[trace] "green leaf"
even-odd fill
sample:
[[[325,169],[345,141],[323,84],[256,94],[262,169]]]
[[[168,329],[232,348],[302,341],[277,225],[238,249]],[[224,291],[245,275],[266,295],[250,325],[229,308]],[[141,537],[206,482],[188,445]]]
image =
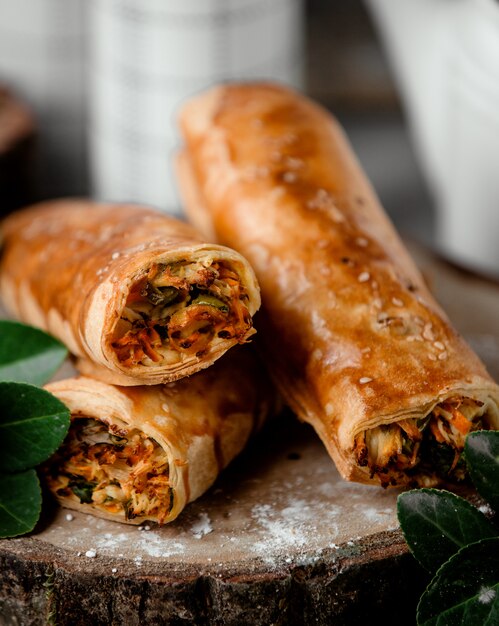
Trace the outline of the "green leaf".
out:
[[[434,571],[462,547],[466,545],[488,537],[492,537],[496,535],[495,527],[473,506],[462,498],[444,490],[420,489],[402,493],[398,498],[397,504],[398,518],[406,540],[412,552],[418,561],[428,570]]]
[[[10,475],[0,475],[0,538],[12,537],[29,532],[34,528],[39,518],[41,510],[41,491],[39,481],[35,470],[29,470],[21,473]]]
[[[31,383],[37,385],[41,385],[48,381],[63,362],[67,355],[67,350],[61,343],[41,330],[12,321],[0,320],[0,380],[5,380]]]
[[[418,605],[417,622],[419,626],[493,626],[499,624],[499,537],[483,540],[477,543],[464,547],[440,568],[423,595]]]
[[[499,431],[477,431],[467,436],[465,444],[465,456],[471,478],[477,490],[484,499],[486,499],[495,511],[499,512]]]
[[[24,383],[0,382],[0,472],[6,472],[10,473],[27,469],[35,466],[46,460],[61,444],[68,431],[70,420],[70,413],[64,404],[47,391]]]

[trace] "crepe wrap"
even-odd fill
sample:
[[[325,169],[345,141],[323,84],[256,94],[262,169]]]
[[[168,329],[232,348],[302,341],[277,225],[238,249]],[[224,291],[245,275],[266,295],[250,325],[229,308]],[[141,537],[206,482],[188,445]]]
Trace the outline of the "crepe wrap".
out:
[[[463,478],[462,448],[467,430],[499,427],[499,390],[478,358],[457,333],[428,290],[420,274],[379,203],[336,120],[327,111],[297,93],[277,85],[249,83],[222,85],[196,97],[185,105],[179,117],[185,144],[177,162],[180,187],[191,220],[201,229],[244,254],[254,268],[261,287],[263,305],[259,320],[259,346],[284,398],[299,417],[313,425],[344,478],[365,483],[428,485]]]
[[[0,292],[5,307],[22,321],[44,329],[65,343],[73,354],[79,357],[78,369],[108,382],[124,385],[156,384],[178,379],[208,366],[234,345],[245,342],[254,333],[251,317],[260,306],[259,289],[253,272],[247,261],[238,253],[219,245],[207,243],[187,224],[149,209],[133,205],[101,204],[83,200],[61,200],[36,205],[12,215],[3,222],[0,231],[3,248],[0,270]],[[159,312],[142,314],[130,309],[138,306],[156,310],[151,302],[158,303]],[[173,320],[178,320],[177,332],[169,334]],[[155,315],[164,316],[157,324],[149,321]],[[194,312],[197,319],[192,320],[185,315]],[[159,290],[150,281],[161,281]]]
[[[45,387],[70,408],[72,419],[69,436],[44,469],[49,487],[62,505],[112,520],[136,524],[149,520],[165,523],[174,520],[188,503],[196,499],[210,487],[220,472],[238,454],[275,406],[273,393],[269,384],[260,374],[261,366],[252,351],[245,348],[237,348],[210,368],[185,379],[159,386],[123,387],[114,386],[86,377],[72,378],[49,384]],[[91,425],[90,431],[101,424],[105,429],[89,435],[89,429],[77,431],[84,423]]]

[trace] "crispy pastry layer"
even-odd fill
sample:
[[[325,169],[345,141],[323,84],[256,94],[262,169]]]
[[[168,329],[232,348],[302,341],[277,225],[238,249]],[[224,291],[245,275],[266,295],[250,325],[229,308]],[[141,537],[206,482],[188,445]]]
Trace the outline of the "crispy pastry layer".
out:
[[[44,472],[50,489],[64,506],[116,521],[139,524],[146,519],[166,524],[176,518],[187,504],[197,498],[208,489],[223,468],[242,450],[252,433],[260,427],[267,416],[275,407],[274,395],[267,381],[261,375],[261,366],[249,349],[237,348],[211,367],[188,378],[164,385],[135,387],[118,387],[85,377],[69,379],[50,384],[47,388],[69,407],[72,417],[70,432],[63,445],[46,466]]]
[[[38,205],[11,215],[2,225],[3,253],[0,268],[0,290],[5,306],[23,321],[41,327],[61,339],[80,360],[79,367],[85,374],[94,375],[108,382],[125,385],[155,384],[178,379],[210,365],[233,345],[245,342],[253,333],[252,316],[260,306],[259,290],[252,268],[240,254],[222,246],[206,243],[189,225],[140,206],[100,204],[82,200],[62,200]]]
[[[271,84],[231,84],[212,89],[187,103],[179,116],[186,147],[178,159],[180,187],[192,221],[210,235],[240,251],[252,263],[260,283],[264,307],[259,322],[260,346],[284,398],[301,418],[314,426],[345,478],[367,483],[429,485],[463,475],[459,460],[465,433],[478,427],[499,429],[499,390],[475,354],[458,335],[430,293],[378,201],[336,120],[320,107],[291,90]],[[446,456],[445,463],[433,459]]]

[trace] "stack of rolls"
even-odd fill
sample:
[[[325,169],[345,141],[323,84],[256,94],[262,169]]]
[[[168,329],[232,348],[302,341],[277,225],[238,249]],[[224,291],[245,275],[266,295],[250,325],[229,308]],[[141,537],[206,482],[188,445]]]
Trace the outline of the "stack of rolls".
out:
[[[147,519],[163,524],[176,518],[188,502],[200,496],[212,484],[221,470],[239,453],[273,407],[273,394],[251,350],[243,346],[254,333],[252,317],[260,306],[259,288],[252,269],[242,255],[221,245],[207,243],[187,224],[140,206],[100,204],[84,200],[61,200],[36,205],[7,217],[1,227],[3,249],[0,271],[0,291],[5,308],[21,320],[45,330],[66,343],[82,376],[49,384],[47,388],[67,405],[73,417],[68,437],[44,470],[49,487],[63,505],[111,519],[137,524]]]
[[[179,117],[185,145],[178,158],[178,178],[188,214],[205,239],[186,224],[142,207],[67,200],[39,205],[9,217],[0,228],[4,247],[0,268],[0,292],[6,306],[22,320],[45,329],[67,344],[83,376],[47,386],[69,406],[74,420],[67,439],[46,470],[48,485],[63,504],[129,523],[153,520],[163,523],[174,519],[187,503],[205,491],[272,410],[274,395],[252,353],[242,346],[254,334],[253,317],[263,299],[255,342],[281,395],[297,415],[316,429],[344,479],[385,486],[429,486],[462,480],[466,470],[462,455],[465,436],[476,429],[499,429],[499,389],[479,359],[456,332],[432,295],[381,207],[336,121],[326,111],[290,89],[270,84],[225,84],[188,101]]]

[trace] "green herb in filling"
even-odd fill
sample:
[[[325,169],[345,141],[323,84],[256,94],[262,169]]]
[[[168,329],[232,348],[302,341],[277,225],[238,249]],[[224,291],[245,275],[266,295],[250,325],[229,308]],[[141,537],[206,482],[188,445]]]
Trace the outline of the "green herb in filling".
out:
[[[193,305],[199,305],[210,306],[215,308],[226,313],[230,310],[226,303],[219,299],[214,296],[207,294],[200,294],[188,304]]]
[[[80,503],[92,503],[92,496],[93,492],[97,485],[97,482],[89,482],[84,479],[79,477],[75,477],[70,481],[68,485],[75,495],[80,499]]]

